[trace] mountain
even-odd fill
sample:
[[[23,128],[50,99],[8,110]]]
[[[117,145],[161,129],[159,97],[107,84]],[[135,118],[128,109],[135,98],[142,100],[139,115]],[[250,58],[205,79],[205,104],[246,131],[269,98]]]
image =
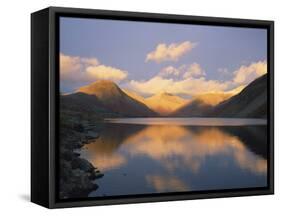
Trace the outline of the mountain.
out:
[[[129,96],[134,99],[144,104],[146,104],[145,99],[145,98],[133,91],[131,91],[127,89],[122,89],[123,91],[124,92]]]
[[[256,118],[261,118],[266,117],[267,109],[267,75],[265,74],[255,80],[246,87],[242,86],[234,90],[229,92],[216,94],[216,93],[200,95],[194,98],[191,102],[175,111],[171,116],[184,117],[233,117]]]
[[[246,87],[238,94],[219,104],[209,113],[210,116],[227,117],[237,117],[256,118],[267,117],[267,73],[252,82]]]
[[[107,117],[113,117],[117,115],[115,114],[103,105],[96,96],[92,95],[85,94],[85,93],[78,92],[73,94],[61,95],[60,98],[60,102],[61,110],[74,112],[78,113],[85,114],[89,113],[98,117],[106,116]]]
[[[233,95],[230,93],[206,93],[208,94],[203,94],[195,96],[190,102],[176,110],[174,112],[170,114],[171,116],[184,117],[204,117],[206,114],[208,112],[215,106],[221,102],[231,97]]]
[[[103,105],[101,106],[105,108],[111,111],[111,112],[125,116],[146,117],[154,116],[157,115],[144,104],[136,100],[129,96],[118,87],[114,82],[105,80],[100,80],[78,89],[77,93],[83,93],[91,96],[95,96],[98,100],[98,106]],[[93,106],[97,105],[93,102]]]
[[[106,117],[122,116],[125,117],[155,117],[159,115],[164,116],[189,117],[229,117],[262,118],[266,117],[267,111],[267,76],[266,74],[250,83],[247,87],[241,86],[234,90],[223,93],[212,93],[197,95],[191,100],[185,99],[178,96],[167,93],[162,93],[156,94],[148,98],[143,97],[134,92],[126,90],[122,90],[114,83],[110,81],[101,80],[79,88],[74,94],[61,95],[61,107],[65,110],[70,110],[78,112],[88,112]]]
[[[214,106],[215,106],[224,101],[228,99],[235,94],[227,93],[207,93],[205,94],[196,95],[194,98],[194,100],[198,100],[207,105]]]
[[[181,98],[181,97],[172,94],[166,93],[159,93],[161,94],[156,94],[150,97],[145,99],[145,104],[150,108],[161,115],[167,115],[176,110],[180,107],[189,102],[189,100]]]
[[[152,110],[163,116],[166,116],[179,108],[189,102],[189,100],[180,97],[169,93],[164,92],[162,93],[156,94],[150,97],[146,98],[143,97],[132,91],[128,90],[123,90],[126,94],[138,101],[141,102],[147,106]]]

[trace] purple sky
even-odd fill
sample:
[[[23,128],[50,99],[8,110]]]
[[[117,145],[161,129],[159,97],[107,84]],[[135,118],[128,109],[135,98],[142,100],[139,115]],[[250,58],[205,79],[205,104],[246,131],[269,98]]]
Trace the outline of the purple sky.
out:
[[[191,70],[190,66],[195,64],[200,65],[201,75],[204,74],[204,81],[213,80],[220,82],[226,82],[233,79],[235,72],[243,66],[247,67],[261,61],[266,61],[267,55],[267,33],[265,29],[222,27],[192,25],[157,23],[107,20],[74,18],[60,18],[60,53],[66,56],[84,59],[94,58],[98,60],[98,64],[105,67],[93,68],[87,71],[94,71],[91,75],[95,74],[96,70],[108,72],[111,68],[126,72],[126,77],[118,80],[118,84],[122,87],[136,90],[137,82],[145,83],[159,75],[159,73],[168,67],[176,68],[181,74]],[[168,52],[174,50],[166,50],[167,58],[159,62],[152,60],[146,60],[148,54],[156,50],[158,44],[165,44],[166,48],[172,44],[179,46],[185,42],[195,45],[191,50],[185,51],[174,59],[169,59]],[[80,86],[90,83],[93,79],[80,78],[74,79],[67,76],[61,77],[61,92],[68,92],[73,91]],[[80,67],[77,66],[77,73],[84,73],[88,65]],[[174,81],[178,81],[184,77],[177,75],[173,77],[168,77]]]

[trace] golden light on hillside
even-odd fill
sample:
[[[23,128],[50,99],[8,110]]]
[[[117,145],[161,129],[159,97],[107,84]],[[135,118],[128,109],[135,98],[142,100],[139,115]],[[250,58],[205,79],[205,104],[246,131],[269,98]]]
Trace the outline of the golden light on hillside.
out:
[[[205,104],[209,105],[214,106],[225,100],[229,99],[232,95],[233,96],[232,94],[220,93],[205,93],[207,94],[198,95],[193,98],[200,100],[201,101]]]
[[[146,99],[145,100],[146,105],[155,111],[162,115],[167,115],[173,112],[179,108],[185,105],[189,102],[189,100],[182,98],[178,96],[167,93],[160,93]]]
[[[144,104],[154,111],[161,115],[167,115],[173,112],[179,108],[187,104],[190,100],[182,98],[178,96],[167,93],[160,93],[147,98],[141,96],[135,92],[127,90],[123,90],[124,92],[132,98]]]

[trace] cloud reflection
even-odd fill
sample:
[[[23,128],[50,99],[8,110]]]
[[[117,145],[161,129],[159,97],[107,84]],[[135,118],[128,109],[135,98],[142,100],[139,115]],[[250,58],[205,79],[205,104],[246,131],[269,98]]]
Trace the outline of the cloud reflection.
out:
[[[186,191],[188,190],[188,186],[182,181],[176,177],[172,176],[151,175],[150,175],[147,175],[146,177],[146,181],[151,185],[154,187],[157,192],[171,192],[182,191]]]
[[[236,132],[238,127],[232,127],[233,130],[224,129],[226,127],[191,127],[171,125],[158,125],[143,126],[115,124],[111,124],[101,132],[100,137],[95,141],[87,145],[82,153],[90,161],[103,172],[127,166],[129,162],[134,158],[146,157],[152,160],[166,170],[167,174],[165,182],[162,177],[155,177],[155,173],[147,173],[146,180],[149,184],[154,185],[156,189],[179,182],[171,179],[167,176],[172,176],[179,171],[198,173],[206,164],[206,160],[212,158],[216,158],[216,164],[219,166],[228,166],[229,163],[233,163],[241,169],[245,170],[254,174],[263,175],[267,173],[267,160],[263,157],[256,154],[250,150],[248,141],[244,139],[241,133],[250,140],[253,146],[259,146],[258,141],[252,139],[251,131],[243,128],[238,128],[239,134],[232,133],[234,129]],[[260,131],[252,131],[256,134]]]
[[[171,171],[176,168],[187,168],[194,172],[198,171],[207,157],[218,155],[223,155],[230,156],[233,160],[240,168],[245,169],[258,174],[263,174],[267,172],[267,160],[255,154],[247,149],[247,148],[239,138],[223,131],[215,127],[209,127],[205,129],[193,130],[180,126],[148,126],[148,127],[129,137],[123,142],[124,147],[131,156],[141,155],[145,155],[150,158],[159,162]]]

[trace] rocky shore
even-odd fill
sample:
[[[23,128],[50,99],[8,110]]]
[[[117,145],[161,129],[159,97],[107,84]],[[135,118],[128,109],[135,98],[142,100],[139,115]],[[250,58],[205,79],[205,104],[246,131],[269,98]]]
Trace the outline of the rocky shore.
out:
[[[60,114],[60,141],[59,145],[60,149],[59,170],[59,195],[61,199],[72,198],[80,198],[87,197],[89,193],[97,189],[98,185],[95,183],[95,179],[100,178],[104,175],[87,160],[80,157],[79,151],[82,147],[88,143],[93,141],[98,138],[97,126],[92,123],[100,120],[93,117],[86,117],[70,112],[63,112],[63,110]]]

